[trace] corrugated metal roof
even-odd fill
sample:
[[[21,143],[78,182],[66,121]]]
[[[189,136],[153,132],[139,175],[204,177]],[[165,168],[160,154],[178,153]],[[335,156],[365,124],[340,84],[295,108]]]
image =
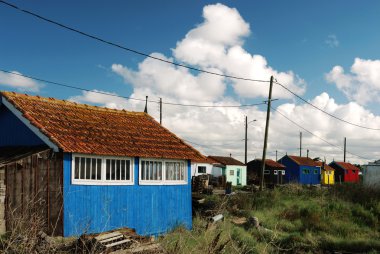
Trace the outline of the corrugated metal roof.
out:
[[[299,165],[308,166],[318,166],[318,165],[315,161],[308,157],[304,157],[288,155],[289,159],[290,158]]]
[[[195,149],[183,141],[167,129],[162,126],[150,116],[145,113],[111,109],[93,106],[55,99],[36,96],[32,96],[10,92],[1,92],[1,95],[17,108],[30,123],[36,127],[55,144],[64,151],[68,152],[89,154],[121,156],[182,159],[200,160],[206,158]]]
[[[217,156],[208,156],[208,158],[210,158],[224,165],[232,165],[245,166],[245,164],[231,157]]]

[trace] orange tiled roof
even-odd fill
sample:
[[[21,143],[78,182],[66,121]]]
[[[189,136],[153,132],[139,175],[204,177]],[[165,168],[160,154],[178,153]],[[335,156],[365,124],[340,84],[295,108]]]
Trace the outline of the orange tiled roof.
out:
[[[326,163],[324,165],[324,170],[329,171],[334,171],[334,168],[333,168]],[[324,162],[318,161],[316,161],[317,165],[321,167],[322,167],[323,163]]]
[[[210,158],[217,162],[218,162],[225,165],[233,165],[244,166],[245,164],[231,157],[217,156],[208,156],[208,158]]]
[[[81,153],[88,154],[121,156],[181,159],[201,160],[205,158],[203,155],[162,126],[146,113],[132,112],[104,108],[49,98],[21,94],[10,92],[1,92],[2,95],[21,112],[26,119],[27,119],[55,144],[65,152]]]
[[[274,161],[270,159],[266,159],[265,161],[265,165],[269,167],[278,168],[287,168],[284,165],[278,162]],[[260,162],[261,166],[262,164],[262,159],[256,159],[254,160]]]
[[[308,166],[318,166],[317,163],[310,158],[306,157],[295,156],[289,155],[288,157],[290,158],[299,165]]]
[[[342,168],[346,170],[355,170],[360,171],[360,169],[359,168],[355,166],[350,163],[346,162],[339,162],[335,161],[332,163],[334,163],[338,165]]]

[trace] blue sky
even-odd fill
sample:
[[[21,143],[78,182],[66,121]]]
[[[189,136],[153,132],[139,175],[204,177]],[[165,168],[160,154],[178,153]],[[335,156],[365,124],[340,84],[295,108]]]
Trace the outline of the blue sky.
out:
[[[345,112],[359,114],[358,121],[372,113],[377,117],[380,113],[377,98],[371,98],[364,102],[365,94],[376,94],[380,90],[377,84],[367,84],[362,78],[370,71],[376,71],[377,65],[373,61],[380,59],[380,31],[376,28],[380,22],[380,2],[375,1],[201,1],[24,1],[9,0],[10,3],[86,32],[125,46],[150,54],[155,52],[190,65],[189,56],[175,57],[173,51],[189,32],[205,22],[202,13],[205,6],[220,3],[228,8],[234,8],[249,27],[249,32],[238,35],[240,46],[251,55],[259,55],[265,58],[268,67],[282,73],[293,72],[293,77],[298,77],[303,81],[294,82],[294,88],[302,88],[299,93],[308,100],[314,100],[325,91],[339,107],[351,107],[349,101],[357,103],[361,110]],[[134,81],[111,68],[115,63],[130,71],[142,72],[138,67],[146,58],[98,42],[60,28],[0,4],[0,68],[63,83],[79,86],[90,90],[95,89],[127,96],[132,95],[144,97],[143,91],[153,91],[152,96],[161,96],[160,91],[148,86],[141,90],[143,80]],[[238,103],[257,102],[264,100],[262,94],[242,97],[228,81],[224,81],[227,86],[223,95],[205,96],[199,101],[214,103],[226,102],[228,98]],[[29,93],[65,99],[82,95],[77,91],[53,86],[39,82],[39,91],[24,91]],[[326,138],[334,138],[330,128],[341,128],[341,125],[312,129]],[[282,98],[275,105],[293,104],[303,108],[302,103],[290,97]],[[173,108],[173,118],[168,117],[168,127],[177,132],[184,130],[176,125],[174,116],[179,114]],[[328,81],[325,75],[331,72],[334,66],[340,66],[344,68],[343,72]],[[358,68],[365,74],[351,73],[350,69],[356,58],[362,59]],[[0,79],[0,90],[21,91],[16,87],[8,84]],[[188,98],[178,98],[172,95],[162,94],[168,100],[186,102],[190,102]],[[79,102],[105,104],[104,100],[93,100],[76,97]],[[205,139],[194,134],[186,136],[184,131],[182,137],[200,142]],[[265,109],[261,106],[252,118],[260,118]],[[277,143],[285,143],[279,149],[284,151],[297,145],[287,146],[285,140]],[[260,145],[252,144],[252,150],[258,150],[252,157],[259,156]],[[218,68],[217,64],[203,65],[197,62],[194,66]],[[262,125],[252,135],[262,137]],[[127,109],[138,110],[141,105],[126,105]],[[363,142],[352,148],[362,152]],[[207,153],[214,152],[209,147],[198,148]],[[368,151],[367,157],[374,158],[378,155]],[[353,78],[348,87],[344,82],[347,78]],[[238,154],[242,154],[238,148],[230,148]],[[323,152],[315,148],[316,144],[311,141],[314,151]],[[347,134],[354,135],[355,131],[350,129]],[[213,141],[225,142],[222,137]],[[341,136],[336,138],[336,145],[340,142]],[[250,113],[244,111],[237,113],[242,115]],[[274,139],[272,149],[277,149]],[[311,122],[300,115],[301,120]],[[371,120],[367,120],[359,124],[367,124]],[[358,87],[367,91],[362,94]],[[217,151],[228,153],[229,149]],[[333,121],[325,118],[320,121]],[[363,138],[371,134],[364,133]],[[234,45],[223,45],[228,48]],[[221,28],[219,33],[225,32]]]

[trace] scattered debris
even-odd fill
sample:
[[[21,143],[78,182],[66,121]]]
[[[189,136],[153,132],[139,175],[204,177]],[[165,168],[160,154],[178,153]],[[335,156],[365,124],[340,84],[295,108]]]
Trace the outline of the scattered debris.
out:
[[[215,216],[210,219],[214,222],[216,222],[223,219],[223,215],[221,214],[219,214]]]

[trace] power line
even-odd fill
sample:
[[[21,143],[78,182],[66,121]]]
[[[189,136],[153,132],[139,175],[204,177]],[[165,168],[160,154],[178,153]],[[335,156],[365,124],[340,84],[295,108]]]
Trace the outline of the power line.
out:
[[[304,102],[316,109],[333,118],[340,121],[350,125],[365,129],[372,130],[380,130],[380,128],[373,128],[361,125],[354,123],[348,121],[338,117],[322,109],[311,103],[286,87],[280,83],[276,81],[274,83],[280,86]]]
[[[204,147],[212,147],[219,146],[228,145],[237,144],[238,142],[242,142],[244,139],[236,141],[237,142],[230,143],[214,144],[208,144],[208,145],[196,143],[192,141],[184,139],[183,140],[185,141],[199,146]]]
[[[130,52],[149,58],[180,67],[195,71],[209,74],[222,77],[239,80],[258,82],[269,83],[269,81],[256,79],[247,78],[230,75],[223,74],[215,72],[205,70],[193,67],[183,64],[172,61],[167,60],[157,57],[148,54],[131,48],[126,47],[99,37],[79,30],[68,26],[53,20],[27,10],[20,8],[13,4],[0,0],[0,2],[6,5],[19,11],[35,17],[42,20],[58,26],[65,29],[79,34],[84,36],[98,41]]]
[[[305,128],[292,120],[278,110],[273,107],[271,107],[271,108],[282,116],[289,121],[300,128],[307,132],[313,136],[314,136],[333,147],[338,148],[338,149],[343,151],[344,150],[343,148],[331,143],[328,141],[324,139],[310,131]],[[370,161],[371,159],[366,158],[348,151],[346,152],[348,153],[362,159]]]
[[[0,69],[0,71],[6,73],[14,75],[20,76],[38,81],[51,84],[54,85],[83,91],[100,94],[110,96],[117,97],[130,100],[145,101],[146,101],[146,99],[142,99],[124,96],[119,95],[105,92],[92,90],[71,85],[65,84],[36,77],[19,73],[6,70]],[[186,104],[176,103],[166,102],[162,102],[162,104],[170,105],[187,107],[210,108],[234,108],[249,107],[263,105],[266,103],[264,102],[251,104],[229,105],[208,105]],[[149,100],[148,101],[148,102],[159,103],[159,101]]]

